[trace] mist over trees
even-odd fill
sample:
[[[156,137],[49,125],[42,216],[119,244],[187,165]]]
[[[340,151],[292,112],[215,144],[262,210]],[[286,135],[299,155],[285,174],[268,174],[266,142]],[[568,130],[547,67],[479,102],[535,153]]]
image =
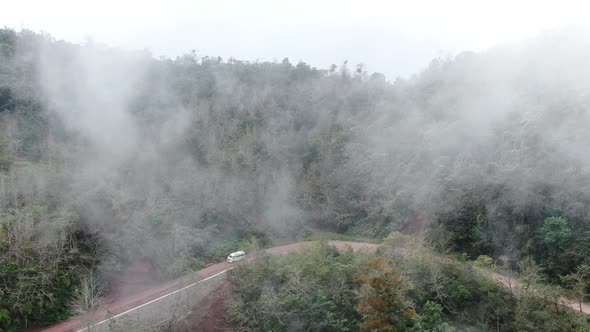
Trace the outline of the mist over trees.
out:
[[[589,202],[590,166],[586,150],[590,135],[590,70],[586,62],[590,53],[590,39],[572,31],[552,33],[518,44],[502,46],[479,54],[464,53],[450,59],[435,59],[424,71],[411,78],[387,81],[383,75],[345,64],[317,70],[302,62],[251,62],[190,54],[174,59],[156,59],[147,53],[123,51],[96,44],[75,45],[28,31],[0,30],[0,302],[0,322],[5,325],[46,324],[67,317],[67,304],[82,279],[95,272],[109,282],[122,274],[134,278],[133,267],[145,265],[155,278],[171,278],[203,265],[204,260],[220,257],[250,241],[301,238],[309,227],[381,238],[396,230],[422,233],[438,250],[463,253],[473,258],[485,254],[505,261],[514,269],[523,257],[532,256],[554,283],[589,262],[590,244]],[[11,323],[3,320],[2,310],[10,310]]]

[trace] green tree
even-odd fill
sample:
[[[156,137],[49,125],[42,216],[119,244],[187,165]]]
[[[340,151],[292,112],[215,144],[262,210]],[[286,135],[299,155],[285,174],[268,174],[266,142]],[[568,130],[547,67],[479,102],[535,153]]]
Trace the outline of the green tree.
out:
[[[6,141],[6,140],[0,137],[0,172],[4,172],[9,170],[11,164],[11,160],[7,142]]]
[[[572,236],[572,231],[568,224],[567,220],[562,217],[549,217],[545,219],[541,230],[544,242],[548,245],[558,247],[556,248],[562,249],[565,247]]]
[[[486,255],[482,255],[478,256],[475,262],[476,265],[483,267],[491,267],[493,263],[493,259],[490,257]]]
[[[450,332],[455,330],[445,321],[443,313],[443,307],[438,303],[430,301],[427,301],[420,312],[420,315],[415,325],[412,329],[412,331],[421,332]]]
[[[229,310],[229,317],[234,324],[234,329],[238,331],[250,331],[254,330],[275,331],[299,330],[308,331],[355,331],[360,319],[354,308],[356,302],[353,290],[357,287],[356,278],[360,264],[357,257],[351,252],[340,252],[334,248],[321,243],[298,253],[290,254],[284,257],[272,257],[261,254],[256,261],[233,270],[231,278],[233,287]]]

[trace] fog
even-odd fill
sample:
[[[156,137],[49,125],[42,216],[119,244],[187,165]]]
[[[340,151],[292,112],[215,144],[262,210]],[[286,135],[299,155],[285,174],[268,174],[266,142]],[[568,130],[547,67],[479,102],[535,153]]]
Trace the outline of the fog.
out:
[[[495,254],[519,258],[512,219],[527,219],[531,210],[541,211],[549,204],[557,205],[576,222],[582,222],[587,214],[590,161],[585,151],[590,133],[588,129],[590,40],[586,30],[578,28],[551,32],[481,51],[434,59],[426,69],[409,78],[389,81],[361,66],[343,63],[322,70],[288,60],[249,62],[190,54],[170,59],[157,59],[145,52],[125,51],[91,42],[78,46],[26,31],[7,35],[15,38],[2,56],[2,86],[9,90],[1,115],[2,137],[9,162],[3,171],[1,201],[5,209],[39,204],[61,212],[55,238],[63,239],[71,226],[96,240],[95,268],[109,280],[147,268],[154,279],[172,278],[200,265],[199,259],[215,257],[255,239],[298,240],[310,227],[382,237],[395,230],[421,232],[435,244],[448,238],[443,221],[469,203],[485,206]],[[39,234],[54,217],[48,217],[45,223],[24,222],[13,232]]]
[[[352,63],[365,63],[371,71],[383,72],[392,80],[399,76],[408,77],[424,69],[433,57],[458,54],[463,51],[482,51],[497,44],[529,38],[544,31],[568,25],[586,25],[587,2],[577,0],[555,1],[496,1],[492,3],[457,0],[442,2],[424,0],[411,2],[370,0],[359,3],[355,1],[293,1],[281,2],[258,0],[249,2],[221,1],[217,2],[174,0],[164,6],[158,1],[104,1],[97,3],[60,0],[49,3],[26,0],[5,4],[0,14],[2,24],[15,29],[25,28],[37,31],[47,31],[57,38],[79,43],[89,39],[128,49],[148,49],[156,56],[175,57],[195,49],[202,55],[211,55],[253,61],[257,59],[271,61],[289,57],[293,62],[303,61],[317,67],[326,68],[333,64],[340,64],[347,59]]]

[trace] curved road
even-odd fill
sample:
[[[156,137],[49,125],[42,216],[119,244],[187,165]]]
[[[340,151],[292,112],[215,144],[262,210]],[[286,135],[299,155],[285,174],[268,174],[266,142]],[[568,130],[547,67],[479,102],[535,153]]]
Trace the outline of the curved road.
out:
[[[186,276],[164,284],[109,302],[103,310],[115,316],[124,314],[133,311],[134,309],[159,300],[166,297],[184,287],[188,287],[194,285],[199,282],[232,269],[237,265],[224,262],[215,264]],[[374,251],[378,246],[377,244],[343,241],[328,241],[329,244],[339,249],[344,250],[350,248],[356,251]],[[80,325],[77,317],[39,331],[54,332],[74,332],[78,331]],[[314,242],[299,242],[292,244],[270,248],[265,250],[269,254],[278,255],[300,250]]]
[[[149,303],[155,302],[177,292],[180,289],[193,286],[197,284],[234,268],[238,264],[230,264],[226,262],[215,264],[186,276],[164,284],[118,299],[107,304],[104,310],[109,312],[111,316],[118,316],[128,313]],[[346,241],[328,241],[329,244],[341,250],[350,248],[356,251],[375,251],[379,245],[375,244]],[[80,325],[77,318],[73,318],[51,327],[45,329],[40,331],[55,332],[79,332],[84,330],[78,330]],[[271,248],[264,250],[269,254],[278,255],[300,250],[313,243],[308,241],[306,242],[300,242]],[[503,285],[508,288],[518,289],[521,286],[519,282],[497,273],[492,273],[490,276],[498,283]],[[563,298],[559,301],[563,306],[568,307],[586,314],[590,314],[590,304],[583,303],[581,309],[578,302]]]
[[[496,282],[506,287],[507,288],[512,289],[519,290],[522,286],[521,282],[513,278],[494,272],[490,275]],[[559,298],[559,304],[565,307],[568,307],[586,314],[590,314],[590,304],[586,303],[581,303],[577,301],[563,297]]]

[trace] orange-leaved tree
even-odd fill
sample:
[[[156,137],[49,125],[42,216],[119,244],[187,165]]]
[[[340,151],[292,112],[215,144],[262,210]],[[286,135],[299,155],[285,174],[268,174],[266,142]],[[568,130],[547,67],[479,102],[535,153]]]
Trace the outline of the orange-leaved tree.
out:
[[[361,326],[361,331],[402,331],[412,326],[417,316],[416,312],[413,308],[412,303],[406,299],[405,293],[407,288],[403,277],[382,258],[368,259],[363,271],[364,275],[357,279],[361,286],[359,292],[359,301],[356,307],[357,311],[362,315],[363,319]]]

